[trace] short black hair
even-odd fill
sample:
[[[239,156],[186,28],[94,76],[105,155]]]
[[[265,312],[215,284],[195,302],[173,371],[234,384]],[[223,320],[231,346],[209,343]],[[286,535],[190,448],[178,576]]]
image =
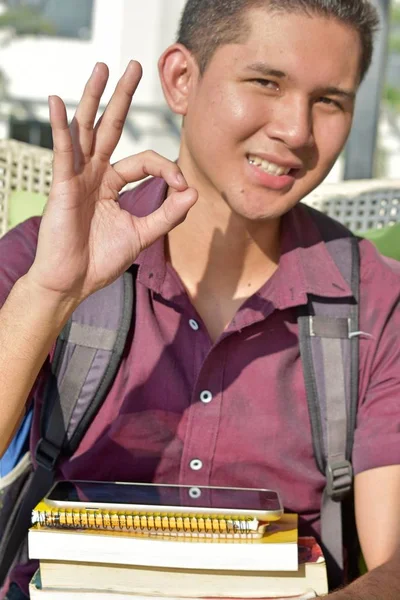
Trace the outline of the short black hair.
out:
[[[353,28],[359,33],[362,46],[362,58],[360,68],[360,80],[364,78],[371,63],[374,45],[374,37],[379,25],[378,11],[369,0],[187,0],[181,19],[177,41],[190,50],[196,59],[201,73],[203,73],[218,47],[232,43],[238,43],[245,40],[249,32],[245,19],[245,15],[248,10],[255,8],[265,8],[271,12],[302,13],[309,16],[321,15],[327,18],[334,18]]]

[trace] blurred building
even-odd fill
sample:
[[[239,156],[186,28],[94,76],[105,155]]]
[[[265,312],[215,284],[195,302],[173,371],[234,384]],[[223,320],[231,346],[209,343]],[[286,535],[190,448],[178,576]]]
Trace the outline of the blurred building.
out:
[[[48,120],[47,97],[53,93],[64,98],[71,118],[86,81],[97,60],[108,63],[111,75],[103,102],[108,100],[118,78],[132,57],[143,64],[144,76],[133,103],[129,119],[114,159],[147,148],[152,148],[172,158],[177,154],[179,124],[166,108],[158,78],[157,61],[160,54],[175,39],[180,13],[185,0],[111,0],[4,0],[0,5],[4,15],[34,7],[52,30],[44,35],[12,35],[10,28],[0,28],[0,69],[3,75],[3,97],[0,115],[0,138],[12,137],[35,144],[51,147],[51,134]]]
[[[143,64],[144,76],[133,102],[131,113],[113,160],[150,147],[171,159],[177,157],[179,136],[179,120],[169,112],[165,104],[158,79],[157,60],[164,49],[175,40],[179,17],[186,0],[14,0],[0,0],[0,75],[0,138],[12,137],[38,145],[51,147],[51,133],[48,121],[47,98],[49,94],[58,94],[65,100],[71,118],[86,81],[96,61],[104,61],[109,65],[111,75],[104,99],[106,104],[118,78],[131,58],[137,59]],[[338,161],[327,181],[337,181],[343,178],[370,177],[373,169],[375,176],[400,178],[400,0],[372,0],[380,10],[384,32],[370,73],[360,92],[354,127],[346,152]],[[26,9],[35,10],[51,30],[32,36],[32,27],[19,27],[19,35],[12,35],[12,29],[3,26],[1,17]],[[380,96],[384,77],[387,45],[389,49],[386,83],[382,101]],[[387,25],[389,11],[391,15],[391,26]]]

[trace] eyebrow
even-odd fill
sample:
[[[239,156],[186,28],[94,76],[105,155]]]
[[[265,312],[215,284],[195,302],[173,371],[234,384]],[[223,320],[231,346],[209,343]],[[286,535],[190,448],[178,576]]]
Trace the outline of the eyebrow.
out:
[[[265,76],[274,76],[280,78],[284,78],[288,76],[285,72],[271,68],[266,63],[260,62],[256,62],[248,65],[247,69],[256,72]]]
[[[288,77],[287,73],[280,70],[275,69],[271,67],[267,64],[262,62],[256,62],[248,65],[247,69],[262,75],[266,77],[273,76],[278,78],[283,79]],[[353,91],[335,87],[329,87],[321,89],[322,94],[338,96],[349,100],[354,101],[356,97],[356,93]]]
[[[324,88],[322,91],[323,94],[339,96],[350,100],[354,101],[356,97],[356,93],[352,91],[334,87],[330,87],[328,88]]]

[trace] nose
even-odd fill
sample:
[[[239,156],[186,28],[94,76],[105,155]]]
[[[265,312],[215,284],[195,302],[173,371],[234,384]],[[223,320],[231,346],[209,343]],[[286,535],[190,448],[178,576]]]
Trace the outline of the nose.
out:
[[[298,97],[296,98],[283,96],[276,100],[273,110],[268,114],[268,122],[264,128],[269,138],[282,142],[290,148],[294,150],[312,146],[314,143],[312,113],[312,108],[307,99]]]

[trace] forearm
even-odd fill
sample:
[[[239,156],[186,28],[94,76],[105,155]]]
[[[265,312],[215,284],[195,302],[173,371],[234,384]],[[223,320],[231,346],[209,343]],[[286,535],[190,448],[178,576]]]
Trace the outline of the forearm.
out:
[[[0,457],[4,454],[21,419],[28,396],[41,368],[59,333],[73,311],[75,307],[72,302],[50,293],[44,293],[33,286],[28,275],[17,281],[0,312]]]
[[[339,591],[329,595],[329,600],[398,600],[400,597],[400,552],[392,560],[373,570],[358,579],[350,585]]]

